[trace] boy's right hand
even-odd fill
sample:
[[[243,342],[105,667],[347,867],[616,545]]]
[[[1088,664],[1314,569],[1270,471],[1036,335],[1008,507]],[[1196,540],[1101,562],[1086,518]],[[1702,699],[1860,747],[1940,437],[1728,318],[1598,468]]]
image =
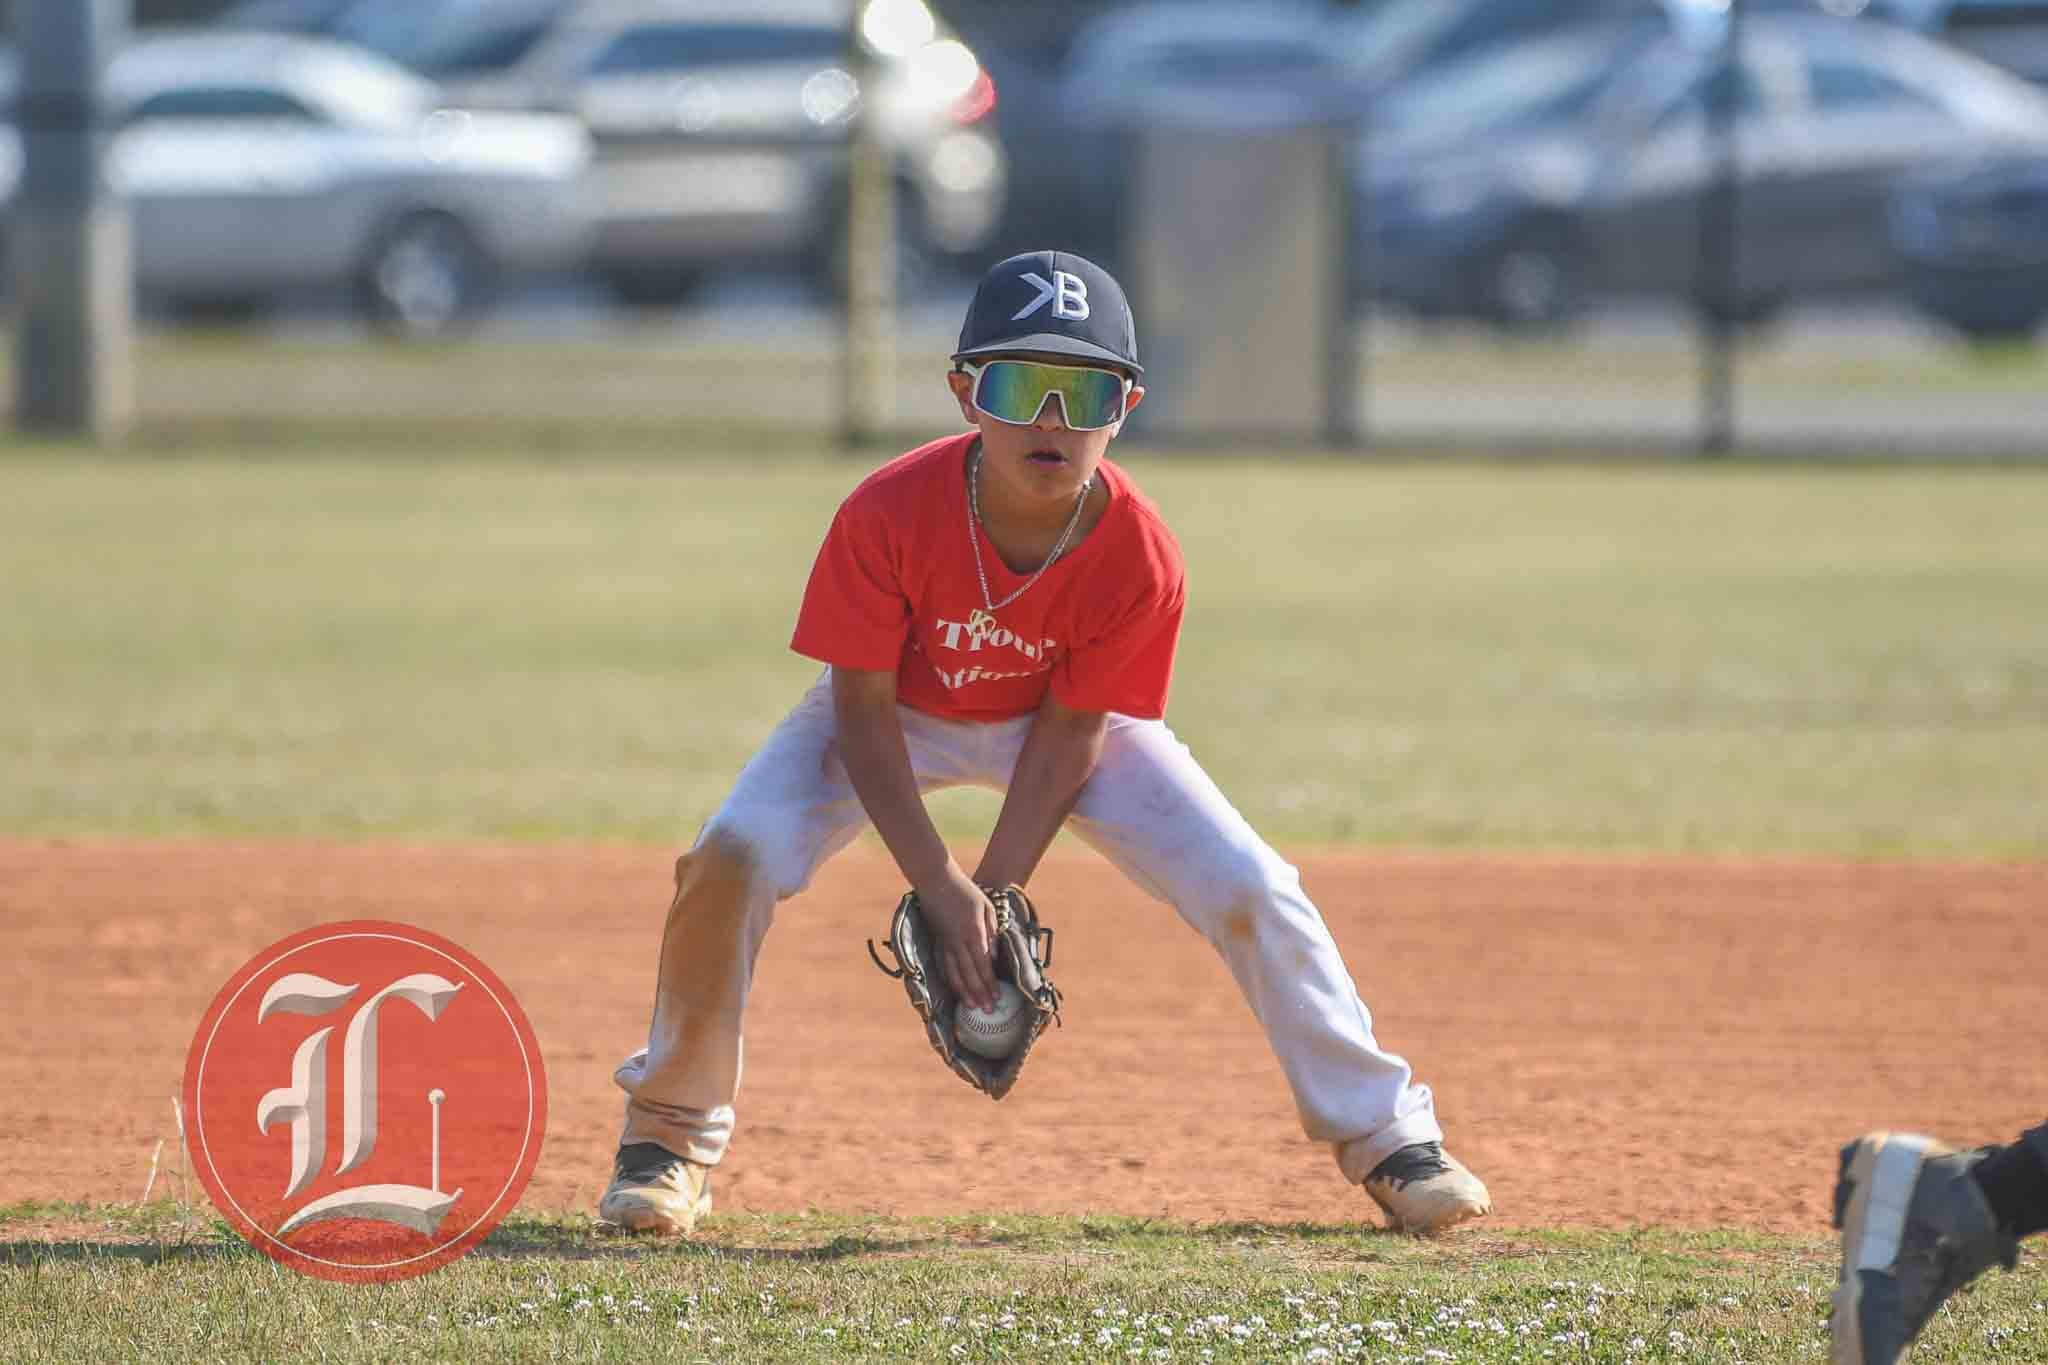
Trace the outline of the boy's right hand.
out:
[[[950,868],[947,877],[929,888],[917,887],[918,898],[929,926],[939,941],[940,966],[948,983],[966,1005],[983,1010],[992,1008],[998,995],[992,951],[996,912],[985,892],[962,872]]]

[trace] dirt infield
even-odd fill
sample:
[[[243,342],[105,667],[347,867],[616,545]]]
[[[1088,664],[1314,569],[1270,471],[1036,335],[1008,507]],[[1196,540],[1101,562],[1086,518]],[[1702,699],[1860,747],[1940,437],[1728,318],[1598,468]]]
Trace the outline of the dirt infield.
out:
[[[1303,860],[1303,870],[1373,1008],[1379,1037],[1433,1084],[1453,1148],[1490,1182],[1502,1225],[1734,1225],[1819,1233],[1836,1144],[1870,1125],[1924,1128],[1969,1141],[2000,1139],[2048,1112],[2048,1071],[2032,1046],[2048,959],[2048,865],[1765,863],[1341,855]],[[1368,1215],[1369,1202],[1342,1187],[1327,1152],[1306,1140],[1252,1018],[1207,944],[1086,852],[1055,849],[1033,888],[1057,935],[1056,969],[1068,1016],[1000,1107],[972,1094],[933,1059],[896,985],[869,965],[863,942],[883,929],[898,879],[880,850],[862,844],[827,867],[809,892],[784,906],[765,949],[750,1018],[739,1131],[714,1189],[725,1210],[1110,1212],[1201,1220],[1321,1221]],[[397,919],[446,935],[488,961],[520,997],[543,1045],[551,1089],[550,1130],[526,1207],[590,1209],[603,1185],[620,1112],[611,1067],[644,1038],[671,856],[659,849],[0,842],[0,1200],[136,1200],[157,1138],[167,1136],[188,1040],[213,991],[254,951],[294,930],[347,917]]]

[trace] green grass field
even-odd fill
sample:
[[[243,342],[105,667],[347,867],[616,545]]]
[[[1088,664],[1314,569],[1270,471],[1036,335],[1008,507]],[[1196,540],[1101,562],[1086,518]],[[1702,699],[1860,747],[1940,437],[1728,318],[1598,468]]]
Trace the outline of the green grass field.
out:
[[[1331,461],[1136,453],[1129,463],[1181,534],[1194,588],[1170,719],[1254,823],[1279,844],[2040,859],[2048,850],[2048,474],[2029,470]],[[864,463],[754,446],[559,460],[423,441],[415,451],[225,449],[169,456],[19,447],[0,453],[0,833],[13,836],[605,839],[672,844],[688,835],[815,670],[784,648],[795,602],[825,521]],[[658,1249],[599,1235],[588,1222],[516,1218],[466,1262],[408,1285],[348,1289],[297,1278],[160,1198],[150,1206],[0,1208],[0,1360],[406,1360],[1797,1361],[1823,1358],[1833,1245],[1746,1233],[1488,1231],[1428,1245],[1342,1226],[1188,1226],[1127,1219],[886,1220],[814,1213],[716,1218],[702,1242]],[[2048,1361],[2048,1274],[2039,1255],[1944,1310],[1914,1361]],[[951,833],[982,828],[991,799],[943,802]]]
[[[2048,474],[2018,469],[1367,464],[1137,454],[1130,463],[1180,532],[1193,589],[1170,718],[1238,804],[1276,843],[2017,857],[2048,852],[2048,536]],[[0,830],[37,834],[596,838],[671,842],[687,836],[816,670],[785,649],[796,601],[825,521],[865,464],[768,450],[561,463],[428,448],[418,456],[270,458],[259,452],[168,458],[15,451],[0,458],[0,570],[9,588],[0,655]],[[972,797],[944,806],[955,833],[981,828],[993,806]]]
[[[1101,1361],[1642,1362],[1770,1362],[1826,1359],[1825,1315],[1836,1272],[1829,1247],[1738,1233],[1592,1232],[1471,1235],[1432,1244],[1335,1225],[1182,1225],[1127,1218],[860,1219],[826,1214],[720,1217],[698,1241],[660,1250],[600,1233],[588,1220],[511,1219],[472,1257],[420,1281],[368,1287],[321,1284],[274,1265],[221,1228],[176,1222],[151,1209],[26,1206],[0,1211],[0,1358],[25,1362],[240,1360],[441,1361]],[[1912,1355],[1918,1364],[2048,1360],[2048,1279],[2034,1261],[2020,1274],[1987,1277],[1933,1322]],[[27,1238],[34,1228],[85,1218],[77,1240],[55,1247]]]

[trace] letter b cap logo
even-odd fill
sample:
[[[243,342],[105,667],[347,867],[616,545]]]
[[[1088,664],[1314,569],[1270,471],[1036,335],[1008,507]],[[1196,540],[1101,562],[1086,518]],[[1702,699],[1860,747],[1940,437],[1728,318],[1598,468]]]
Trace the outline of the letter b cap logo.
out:
[[[183,1093],[191,1167],[218,1210],[251,1244],[284,1264],[321,1278],[368,1283],[408,1278],[447,1264],[477,1245],[517,1203],[538,1161],[546,1120],[546,1079],[532,1027],[502,981],[466,950],[424,930],[382,920],[322,925],[288,937],[257,954],[228,980],[202,1019],[188,1054]]]
[[[1038,251],[1010,257],[991,267],[982,277],[971,300],[952,359],[958,363],[1007,352],[1065,357],[1082,364],[1111,364],[1136,376],[1141,375],[1133,315],[1120,285],[1104,268],[1070,252]]]

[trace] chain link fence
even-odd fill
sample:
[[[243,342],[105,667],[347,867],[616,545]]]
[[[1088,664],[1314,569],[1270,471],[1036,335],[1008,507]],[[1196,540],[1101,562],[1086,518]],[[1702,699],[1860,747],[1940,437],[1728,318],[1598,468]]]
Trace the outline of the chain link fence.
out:
[[[739,203],[779,186],[845,247],[767,263],[742,250],[706,259],[684,287],[627,296],[600,272],[572,268],[500,279],[480,319],[427,341],[384,340],[357,315],[347,291],[214,299],[144,292],[133,355],[137,439],[460,440],[548,449],[625,444],[680,451],[740,441],[894,446],[960,421],[942,376],[975,271],[1010,251],[1068,244],[1101,257],[1132,289],[1153,395],[1128,435],[1150,444],[1323,447],[1362,452],[1577,453],[2023,459],[2048,457],[2048,95],[1999,74],[1862,21],[1780,21],[1739,2],[1712,43],[1643,57],[1566,119],[1521,122],[1488,101],[1483,68],[1407,112],[1369,103],[1347,122],[1302,125],[1163,122],[1079,149],[1021,113],[1000,128],[1012,174],[1003,218],[969,247],[945,249],[922,230],[933,185],[972,161],[870,146],[860,158],[807,145],[812,171],[776,167],[773,144],[711,143],[660,164],[660,189],[677,201]],[[1077,202],[1114,212],[1081,222],[1022,173],[1051,157],[1096,177]],[[230,262],[293,235],[267,229],[214,250]],[[592,198],[617,190],[619,160],[600,159]],[[852,211],[852,164],[868,166],[868,210]],[[135,218],[141,262],[163,213]],[[1553,41],[1523,49],[1526,64],[1560,50]]]

